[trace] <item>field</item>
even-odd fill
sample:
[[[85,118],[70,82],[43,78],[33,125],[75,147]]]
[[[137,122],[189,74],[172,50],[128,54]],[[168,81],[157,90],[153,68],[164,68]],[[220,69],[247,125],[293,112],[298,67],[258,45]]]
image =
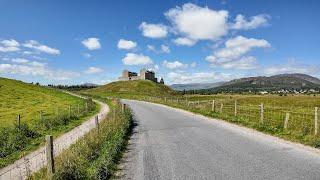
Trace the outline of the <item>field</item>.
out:
[[[99,109],[90,101],[72,96],[57,90],[26,83],[19,81],[2,78],[0,78],[0,134],[0,167],[3,167],[17,159],[21,156],[35,149],[44,142],[44,137],[46,134],[50,134],[56,137],[73,128],[80,124],[87,117],[94,113]],[[18,115],[20,115],[20,125],[18,121]]]
[[[150,86],[148,90],[143,94],[136,93],[136,90],[133,86],[127,93],[125,89],[127,82],[117,82],[117,86],[121,86],[124,92],[111,91],[107,89],[91,89],[84,94],[100,97],[116,96],[159,103],[174,107],[180,108],[207,116],[221,119],[244,126],[248,127],[273,135],[292,141],[301,143],[315,147],[320,147],[320,133],[317,119],[320,119],[319,111],[316,112],[316,107],[320,107],[320,95],[294,95],[290,94],[286,95],[252,95],[228,94],[206,95],[184,95],[162,92],[161,94],[153,93],[157,91]]]
[[[21,116],[21,122],[24,122],[30,125],[34,125],[34,124],[39,117],[42,110],[42,116],[49,118],[55,116],[58,108],[61,111],[65,111],[71,106],[84,105],[84,100],[61,92],[54,89],[44,88],[42,87],[8,79],[0,78],[0,108],[0,128],[3,127],[13,126],[17,119],[17,115],[20,114]]]

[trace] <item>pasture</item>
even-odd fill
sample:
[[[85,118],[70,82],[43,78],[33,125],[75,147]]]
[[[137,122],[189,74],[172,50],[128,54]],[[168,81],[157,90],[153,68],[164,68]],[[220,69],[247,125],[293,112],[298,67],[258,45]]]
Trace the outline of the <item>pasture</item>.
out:
[[[23,155],[34,150],[44,143],[44,136],[50,134],[56,137],[64,133],[81,124],[88,116],[92,116],[98,109],[96,106],[91,100],[87,100],[70,95],[55,89],[48,88],[26,83],[19,81],[2,78],[0,78],[0,163],[0,167],[3,167],[13,162]]]

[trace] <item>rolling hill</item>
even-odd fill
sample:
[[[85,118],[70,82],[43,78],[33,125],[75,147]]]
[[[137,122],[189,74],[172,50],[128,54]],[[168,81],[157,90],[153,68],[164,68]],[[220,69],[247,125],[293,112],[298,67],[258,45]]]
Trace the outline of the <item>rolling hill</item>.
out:
[[[55,89],[4,78],[0,78],[0,169],[18,159],[23,155],[34,150],[44,143],[45,135],[50,134],[56,137],[68,131],[81,124],[88,116],[92,116],[98,109],[97,107],[92,105],[91,101],[87,101],[81,98],[75,97],[73,96]],[[18,114],[20,115],[21,124],[16,123]]]
[[[10,126],[15,122],[17,114],[21,114],[21,121],[29,124],[33,123],[35,119],[38,119],[40,111],[43,111],[45,116],[49,118],[51,114],[54,114],[57,108],[63,109],[67,109],[71,105],[83,104],[84,100],[64,93],[60,91],[53,89],[39,86],[22,82],[22,81],[13,80],[4,78],[0,78],[0,108],[0,128]]]
[[[217,82],[215,83],[198,83],[182,84],[172,84],[170,87],[175,90],[180,91],[186,90],[186,91],[190,90],[194,90],[207,89],[214,88],[222,85],[226,82]]]
[[[205,91],[212,92],[235,92],[256,91],[268,91],[291,90],[303,90],[316,89],[316,90],[320,89],[320,80],[314,77],[308,75],[302,74],[281,74],[278,75],[267,77],[266,76],[252,77],[237,79],[225,83],[221,86],[214,88],[209,89]]]
[[[115,97],[130,98],[148,96],[168,96],[177,95],[178,93],[173,90],[169,87],[165,85],[152,82],[153,81],[143,80],[137,80],[133,81],[118,81],[107,84],[96,88],[83,91],[81,92],[84,94],[102,97]]]

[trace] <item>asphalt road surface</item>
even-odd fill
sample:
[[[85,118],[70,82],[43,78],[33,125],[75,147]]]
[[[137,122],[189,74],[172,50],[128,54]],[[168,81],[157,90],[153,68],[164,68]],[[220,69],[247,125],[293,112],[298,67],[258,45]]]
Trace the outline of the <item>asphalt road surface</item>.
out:
[[[122,169],[118,176],[122,179],[135,179],[137,180],[148,179],[238,179],[248,180],[267,179],[288,180],[301,179],[320,179],[320,156],[319,151],[290,143],[250,130],[226,123],[219,120],[211,120],[207,118],[167,107],[144,102],[132,101],[124,101],[129,104],[133,111],[137,125],[131,138],[129,143],[128,150],[125,154],[120,168]]]

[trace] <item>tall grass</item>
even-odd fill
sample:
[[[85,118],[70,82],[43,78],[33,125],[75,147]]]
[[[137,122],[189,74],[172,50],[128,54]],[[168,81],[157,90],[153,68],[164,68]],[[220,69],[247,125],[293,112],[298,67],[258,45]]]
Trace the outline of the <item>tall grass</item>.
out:
[[[132,119],[130,110],[128,108],[122,113],[119,103],[116,101],[107,100],[111,110],[106,118],[100,124],[99,129],[93,129],[76,143],[57,157],[55,161],[56,163],[56,171],[53,178],[58,180],[73,179],[108,179],[113,175],[116,169],[116,164],[120,158],[129,136],[132,125]],[[45,167],[43,169],[31,176],[29,179],[48,179]]]
[[[34,126],[22,121],[20,125],[17,122],[12,126],[0,128],[0,167],[3,167],[13,162],[24,154],[36,148],[40,145],[44,143],[44,136],[47,134],[53,134],[55,137],[64,132],[69,130],[78,125],[82,122],[82,120],[96,112],[98,108],[91,99],[87,99],[88,109],[85,108],[80,111],[81,113],[74,111],[70,109],[64,111],[60,110],[59,114],[55,116],[46,116],[44,115],[36,120]]]

